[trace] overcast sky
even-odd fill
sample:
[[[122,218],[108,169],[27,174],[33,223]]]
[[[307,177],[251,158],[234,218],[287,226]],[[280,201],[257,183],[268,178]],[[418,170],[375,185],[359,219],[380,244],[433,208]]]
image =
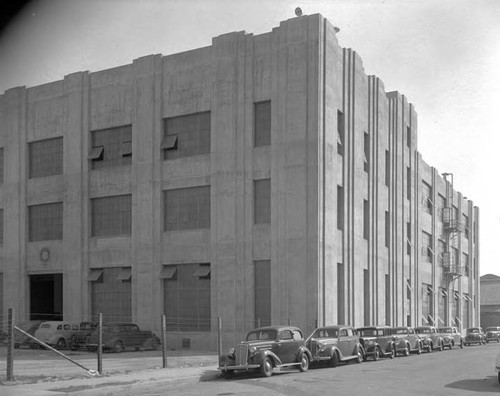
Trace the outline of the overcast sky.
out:
[[[500,0],[327,0],[321,1],[255,0],[41,0],[29,4],[10,23],[0,36],[0,94],[11,87],[25,85],[29,87],[61,79],[67,74],[83,70],[96,71],[130,63],[136,58],[154,53],[169,54],[210,45],[212,37],[232,31],[243,31],[256,34],[272,31],[281,21],[294,17],[294,9],[299,5],[305,14],[320,13],[341,29],[337,36],[341,46],[353,48],[360,54],[367,74],[374,74],[382,79],[387,91],[398,90],[414,104],[418,115],[418,147],[425,161],[440,172],[453,172],[455,187],[480,207],[481,275],[488,273],[500,274],[498,247],[500,243],[500,134],[498,116],[500,109]]]

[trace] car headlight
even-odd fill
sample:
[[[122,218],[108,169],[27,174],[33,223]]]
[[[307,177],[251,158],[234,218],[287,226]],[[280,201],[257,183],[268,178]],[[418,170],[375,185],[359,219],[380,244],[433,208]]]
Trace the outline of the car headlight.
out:
[[[235,348],[230,348],[228,351],[228,355],[234,355],[235,351]]]
[[[254,346],[253,346],[249,348],[249,352],[251,356],[252,355],[256,353],[257,352],[257,348]]]

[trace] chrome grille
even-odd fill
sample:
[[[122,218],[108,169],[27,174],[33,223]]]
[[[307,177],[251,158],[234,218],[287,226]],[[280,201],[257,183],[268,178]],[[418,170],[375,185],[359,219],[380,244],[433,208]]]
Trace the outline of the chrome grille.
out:
[[[235,357],[235,364],[238,365],[245,365],[247,364],[248,350],[248,345],[244,344],[236,346]]]
[[[314,357],[315,355],[316,357],[318,349],[318,345],[317,341],[311,341],[310,346],[310,351]]]

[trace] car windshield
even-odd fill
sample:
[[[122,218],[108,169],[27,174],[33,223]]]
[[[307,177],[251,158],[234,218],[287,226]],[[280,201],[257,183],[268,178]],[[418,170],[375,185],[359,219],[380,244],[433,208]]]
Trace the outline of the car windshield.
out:
[[[450,328],[440,328],[437,330],[441,333],[451,333],[452,331],[452,329]]]
[[[338,336],[338,329],[332,328],[319,328],[321,329],[316,329],[316,330],[313,334],[312,338],[337,338]]]
[[[364,337],[377,336],[377,330],[375,329],[358,329],[358,332],[360,336]]]
[[[253,331],[249,333],[248,334],[246,338],[247,341],[262,340],[275,340],[277,334],[276,330],[261,330],[257,331]]]
[[[419,328],[415,329],[416,333],[421,334],[430,334],[431,332],[432,331],[428,328]]]
[[[408,334],[408,330],[404,328],[395,328],[397,329],[393,329],[393,333],[396,334]]]
[[[498,331],[498,328],[496,327],[490,327],[486,328],[486,331]]]

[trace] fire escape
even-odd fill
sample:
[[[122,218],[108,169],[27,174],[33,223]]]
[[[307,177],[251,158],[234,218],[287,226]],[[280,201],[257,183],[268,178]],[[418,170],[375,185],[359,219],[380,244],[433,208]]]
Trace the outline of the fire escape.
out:
[[[464,224],[462,223],[457,211],[454,210],[453,203],[453,174],[449,173],[442,173],[447,183],[447,188],[446,205],[443,209],[443,224],[445,235],[445,250],[443,254],[443,267],[445,279],[449,282],[451,282],[464,275],[464,269],[460,264],[457,249],[452,250],[451,247],[453,238],[461,234],[464,230]],[[451,176],[451,185],[448,183],[447,176]]]

